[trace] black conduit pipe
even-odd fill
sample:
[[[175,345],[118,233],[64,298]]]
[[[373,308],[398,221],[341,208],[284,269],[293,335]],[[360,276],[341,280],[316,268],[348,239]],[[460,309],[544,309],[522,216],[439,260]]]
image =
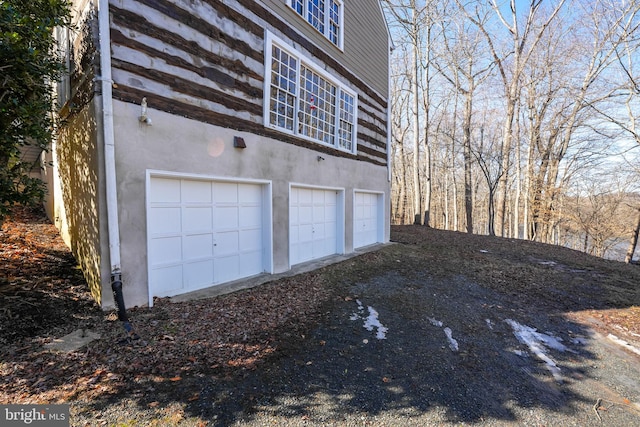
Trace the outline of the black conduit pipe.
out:
[[[128,338],[135,339],[139,337],[135,333],[127,315],[124,300],[122,286],[121,273],[117,271],[111,274],[111,286],[119,320],[123,323],[123,326],[128,335]]]

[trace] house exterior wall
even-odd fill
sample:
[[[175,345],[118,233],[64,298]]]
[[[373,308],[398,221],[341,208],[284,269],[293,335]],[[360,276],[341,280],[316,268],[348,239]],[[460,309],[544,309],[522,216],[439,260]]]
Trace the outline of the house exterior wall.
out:
[[[125,296],[128,305],[142,305],[148,301],[146,182],[149,170],[222,179],[252,179],[270,182],[272,190],[273,227],[272,258],[273,273],[289,270],[289,191],[292,184],[344,189],[345,196],[344,219],[344,251],[353,251],[353,190],[383,191],[385,200],[389,200],[389,184],[387,180],[387,107],[388,39],[378,2],[367,0],[350,1],[345,5],[344,26],[344,50],[338,49],[293,11],[284,1],[272,0],[262,3],[251,0],[186,2],[170,0],[115,0],[110,3],[115,136],[122,265]],[[357,95],[357,151],[349,153],[266,127],[263,120],[265,60],[265,41],[267,31],[286,43]],[[139,121],[142,98],[148,103],[147,115],[152,121],[151,125]],[[248,148],[233,148],[233,137],[243,137]],[[389,211],[385,209],[385,242],[389,235]]]
[[[289,195],[292,184],[337,189],[344,193],[344,242],[339,251],[353,252],[354,190],[381,193],[388,205],[389,190],[387,156],[388,36],[377,0],[351,0],[345,3],[343,49],[338,49],[299,16],[282,0],[181,1],[177,0],[109,0],[117,200],[120,235],[120,254],[126,306],[145,305],[149,300],[147,210],[147,180],[154,171],[203,179],[256,180],[270,185],[272,222],[269,271],[276,273],[290,269],[289,238]],[[69,120],[61,132],[56,149],[57,168],[49,178],[54,192],[50,210],[83,268],[94,295],[106,309],[114,306],[109,286],[110,268],[106,212],[103,130],[99,73],[93,43],[81,43],[83,50],[78,58],[71,98],[60,113]],[[264,124],[265,70],[265,42],[269,34],[277,37],[357,97],[355,151],[342,150],[269,127]],[[389,208],[384,209],[384,242],[389,240]],[[149,124],[140,121],[142,99],[146,99]],[[233,148],[234,137],[242,137],[248,148]],[[95,38],[95,19],[88,19]],[[75,2],[90,7],[85,0]]]
[[[389,187],[383,167],[366,162],[355,162],[344,157],[323,155],[324,160],[318,160],[318,152],[295,146],[279,140],[187,119],[154,109],[151,103],[147,114],[152,120],[151,126],[138,122],[140,107],[133,104],[115,101],[114,106],[114,119],[116,123],[116,145],[122,268],[124,275],[126,304],[141,305],[147,303],[147,247],[145,185],[147,171],[159,171],[208,178],[237,179],[237,178],[270,182],[272,187],[273,222],[273,273],[289,270],[289,189],[291,184],[345,189],[345,252],[353,252],[353,200],[350,196],[355,189],[378,191]],[[244,138],[247,149],[234,148],[233,139],[237,136]],[[385,241],[389,240],[389,210],[385,208]],[[389,200],[389,193],[386,189],[385,200]]]
[[[99,74],[95,61],[96,21],[92,3],[87,0],[75,0],[72,7],[74,30],[65,37],[65,44],[60,46],[66,55],[70,69],[65,82],[59,83],[57,92],[61,124],[51,149],[42,155],[42,177],[47,189],[44,206],[48,216],[59,230],[64,241],[70,248],[82,270],[92,295],[101,304],[111,299],[110,292],[104,295],[102,284],[109,281],[108,255],[108,247],[104,198],[104,167],[102,142],[100,136],[101,97],[94,79]]]
[[[385,166],[387,162],[386,143],[387,82],[380,78],[365,80],[344,64],[348,55],[333,48],[325,50],[318,46],[331,44],[283,3],[273,1],[286,15],[286,21],[255,0],[243,0],[231,2],[183,2],[164,0],[114,0],[111,4],[113,67],[114,99],[139,104],[144,96],[155,108],[200,121],[276,139],[307,148]],[[287,42],[358,94],[358,150],[356,155],[336,151],[265,127],[263,123],[264,70],[264,51],[265,29]],[[378,26],[368,31],[383,34],[384,43],[374,49],[381,52],[380,64],[363,64],[355,68],[376,69],[378,74],[387,73],[387,49],[386,28],[381,20]],[[380,14],[379,5],[370,0],[360,0],[347,3],[346,8],[373,10]],[[291,29],[292,24],[306,29],[305,35]],[[345,48],[357,53],[345,36]],[[349,37],[367,39],[369,32]],[[176,29],[170,33],[166,28]]]
[[[44,170],[44,175],[48,190],[45,206],[48,214],[60,232],[63,239],[72,251],[82,270],[92,295],[99,302],[103,302],[102,284],[106,278],[108,283],[108,261],[102,254],[108,253],[107,241],[103,238],[106,234],[102,184],[103,178],[103,161],[100,153],[94,104],[90,103],[81,110],[68,117],[65,125],[60,131],[52,150],[47,154],[48,158]]]

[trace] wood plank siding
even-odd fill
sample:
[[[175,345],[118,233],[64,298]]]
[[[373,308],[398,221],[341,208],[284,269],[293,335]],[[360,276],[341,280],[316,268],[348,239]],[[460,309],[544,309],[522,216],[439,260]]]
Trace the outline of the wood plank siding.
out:
[[[211,124],[248,132],[334,155],[357,159],[380,165],[387,164],[387,55],[387,35],[385,26],[372,37],[363,26],[359,35],[345,29],[345,52],[339,50],[292,11],[283,0],[266,1],[267,7],[253,0],[235,0],[222,2],[218,0],[115,0],[110,3],[112,62],[115,99],[137,104],[145,97],[150,107]],[[354,155],[265,127],[263,120],[265,57],[264,50],[266,29],[278,35],[358,94],[358,115],[357,154]],[[386,69],[367,75],[363,70],[371,67],[361,55],[373,55],[374,48],[379,49],[380,38],[384,38],[382,66]],[[357,4],[377,7],[378,20],[382,19],[377,2],[372,0],[345,1],[345,22],[352,14],[346,12]],[[348,39],[356,37],[365,40],[377,40],[378,45],[367,42],[356,48]],[[299,21],[292,26],[290,20]]]

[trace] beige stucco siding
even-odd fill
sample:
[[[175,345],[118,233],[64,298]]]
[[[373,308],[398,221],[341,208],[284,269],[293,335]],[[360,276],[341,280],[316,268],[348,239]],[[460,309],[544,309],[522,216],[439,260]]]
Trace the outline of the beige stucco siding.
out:
[[[97,301],[103,302],[103,298],[111,299],[109,292],[105,295],[102,289],[103,278],[108,282],[108,257],[102,256],[109,253],[107,243],[103,238],[106,234],[104,218],[103,189],[103,162],[95,117],[96,113],[93,101],[75,114],[67,119],[66,125],[61,129],[48,160],[44,175],[48,188],[47,200],[45,204],[49,215],[59,230],[64,241],[70,248],[82,270],[92,295]]]
[[[148,170],[168,172],[206,178],[237,179],[250,179],[269,183],[272,189],[273,229],[273,273],[289,270],[289,189],[292,184],[308,185],[343,189],[345,196],[345,252],[353,252],[353,189],[383,191],[385,200],[389,200],[389,186],[385,167],[338,157],[324,156],[324,160],[318,160],[318,153],[280,141],[199,122],[156,110],[150,104],[148,113],[153,122],[151,126],[138,122],[139,106],[115,101],[114,110],[119,207],[122,267],[125,281],[125,299],[128,305],[142,305],[148,302],[146,206],[146,179]],[[232,147],[234,135],[244,138],[247,148],[241,149]],[[385,242],[389,239],[389,211],[385,208]]]

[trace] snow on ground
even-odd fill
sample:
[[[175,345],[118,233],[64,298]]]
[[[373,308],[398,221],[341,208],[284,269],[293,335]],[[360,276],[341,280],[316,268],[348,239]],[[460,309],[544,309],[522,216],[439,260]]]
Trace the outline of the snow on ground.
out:
[[[452,351],[456,352],[459,351],[459,346],[457,340],[453,339],[452,335],[452,331],[450,328],[446,327],[445,326],[444,331],[446,336],[449,342],[449,347]]]
[[[570,351],[566,346],[561,343],[561,339],[556,337],[538,332],[536,329],[519,323],[511,319],[507,319],[504,321],[511,326],[516,337],[521,343],[525,344],[534,355],[545,363],[547,368],[551,373],[556,381],[562,382],[563,381],[560,369],[552,358],[548,355],[548,349],[552,349],[563,352]]]
[[[459,346],[457,340],[454,339],[452,330],[448,327],[446,327],[442,330],[444,330],[445,335],[449,343],[449,348],[454,352],[459,352]],[[434,326],[438,327],[442,327],[444,326],[443,322],[430,317],[428,317],[429,322]]]
[[[363,327],[369,331],[373,331],[374,328],[377,329],[376,334],[376,339],[386,339],[386,333],[388,332],[388,328],[381,324],[378,317],[379,313],[372,307],[368,305],[368,315],[364,322]],[[360,300],[356,300],[358,307],[358,313],[354,313],[349,319],[353,320],[363,319],[364,310],[364,306]]]
[[[606,337],[615,343],[632,352],[636,354],[640,355],[640,349],[637,348],[630,344],[626,341],[620,338],[613,334],[610,334]]]

